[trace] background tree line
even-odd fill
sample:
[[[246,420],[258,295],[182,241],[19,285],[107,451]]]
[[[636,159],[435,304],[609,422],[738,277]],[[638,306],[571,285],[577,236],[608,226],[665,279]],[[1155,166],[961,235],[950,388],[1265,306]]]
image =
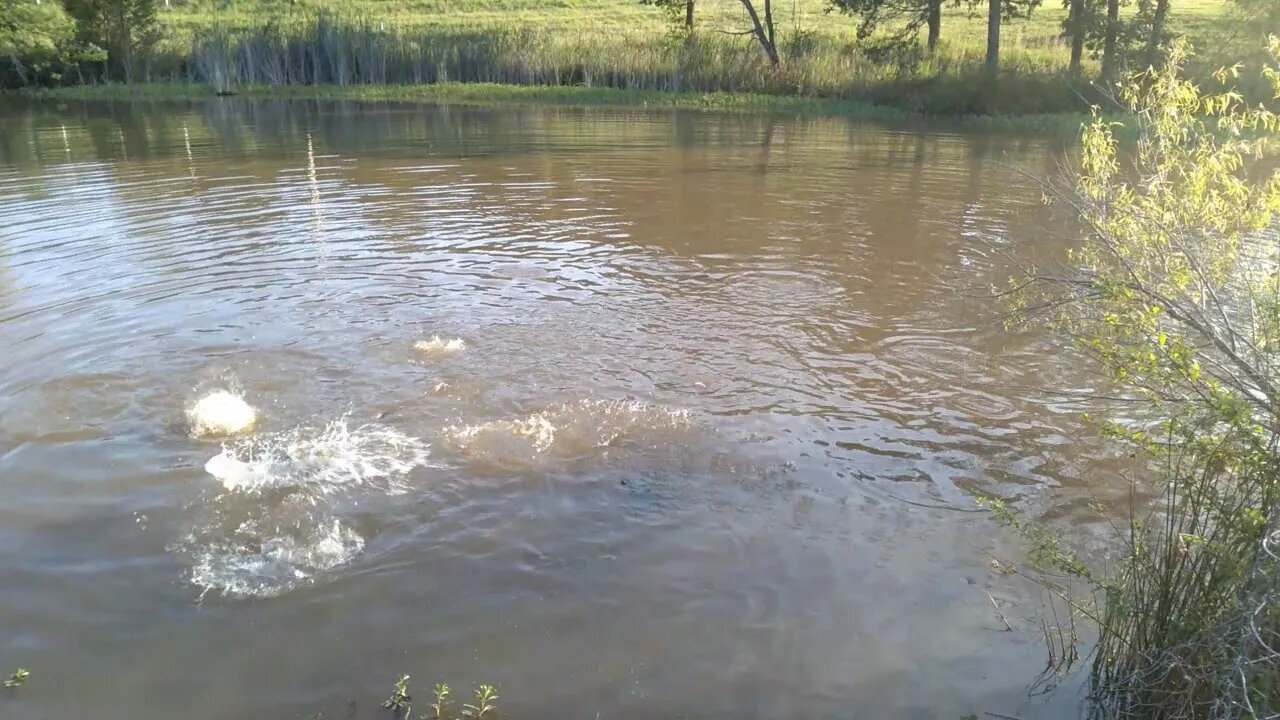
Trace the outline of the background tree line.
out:
[[[110,79],[126,81],[149,79],[149,62],[162,34],[156,0],[57,0],[38,2],[30,0],[0,0],[0,87],[96,82]]]
[[[1174,0],[1061,0],[1069,15],[1063,23],[1062,34],[1071,46],[1070,70],[1077,75],[1081,72],[1086,49],[1101,61],[1103,80],[1115,80],[1122,68],[1134,64],[1159,66],[1170,37],[1167,24]],[[995,74],[999,68],[1001,27],[1010,20],[1030,17],[1044,0],[829,0],[833,9],[856,18],[858,40],[883,49],[914,44],[922,29],[926,30],[925,48],[930,52],[935,52],[942,36],[943,6],[964,8],[972,12],[986,11],[987,17],[986,67],[989,73]],[[1226,6],[1235,6],[1247,23],[1262,28],[1280,29],[1280,0],[1225,0]],[[776,66],[778,62],[769,0],[763,0],[763,28],[753,5],[755,0],[740,0],[747,10],[764,51]],[[694,21],[694,0],[643,0],[653,4],[685,8],[684,21],[687,28],[692,28]],[[1121,20],[1121,8],[1136,3],[1136,12],[1128,19]]]

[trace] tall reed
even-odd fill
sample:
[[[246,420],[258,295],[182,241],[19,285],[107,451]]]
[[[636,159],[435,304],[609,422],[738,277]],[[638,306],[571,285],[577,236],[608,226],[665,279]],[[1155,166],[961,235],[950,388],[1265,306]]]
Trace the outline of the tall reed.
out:
[[[910,53],[874,58],[832,36],[794,35],[780,43],[785,62],[776,70],[749,39],[710,33],[675,33],[646,30],[605,35],[586,31],[539,29],[492,29],[479,31],[389,26],[369,19],[319,14],[287,22],[244,28],[214,28],[193,39],[185,66],[174,73],[228,92],[236,85],[339,85],[451,83],[495,83],[534,86],[583,86],[645,91],[746,92],[844,99],[866,99],[911,110],[953,113],[1041,113],[1081,109],[1085,105],[1055,52],[1043,50],[1015,50],[1008,53],[1007,80],[994,89],[982,73],[981,55],[964,46],[945,46],[937,56]]]

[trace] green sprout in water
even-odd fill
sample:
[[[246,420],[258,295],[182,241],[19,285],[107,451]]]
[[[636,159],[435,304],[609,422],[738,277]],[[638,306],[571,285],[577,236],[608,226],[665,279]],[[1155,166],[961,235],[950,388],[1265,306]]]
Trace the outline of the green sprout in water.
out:
[[[396,682],[392,693],[382,704],[382,708],[392,710],[398,715],[402,714],[407,717],[411,710],[410,700],[412,699],[407,690],[407,684],[410,678],[408,675],[402,675]]]
[[[434,712],[434,719],[443,720],[448,706],[452,703],[449,699],[451,691],[447,683],[437,683],[434,691],[435,695],[435,699],[431,706]]]
[[[460,717],[475,720],[489,717],[496,712],[497,689],[493,685],[481,684],[474,689],[474,704],[464,704]],[[411,698],[407,687],[410,676],[403,675],[396,681],[392,693],[382,702],[382,707],[393,712],[394,716],[402,720],[413,720]],[[417,720],[446,720],[457,716],[450,712],[452,690],[448,684],[441,682],[434,686],[434,699],[430,706],[432,714],[418,716]]]
[[[18,667],[3,683],[4,688],[18,688],[23,686],[30,676],[30,672],[26,668]]]
[[[496,709],[495,701],[499,698],[493,686],[481,684],[474,691],[476,701],[475,704],[464,704],[464,715],[468,717],[479,718],[483,718],[489,713]]]

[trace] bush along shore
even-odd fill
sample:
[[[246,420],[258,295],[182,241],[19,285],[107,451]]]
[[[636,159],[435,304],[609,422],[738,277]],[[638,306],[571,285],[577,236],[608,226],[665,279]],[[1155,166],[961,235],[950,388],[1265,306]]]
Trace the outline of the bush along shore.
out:
[[[1137,141],[1121,143],[1106,120],[1097,119],[1084,128],[1076,171],[1044,189],[1051,201],[1079,216],[1079,243],[1065,260],[1018,272],[999,294],[1018,321],[1047,328],[1106,379],[1106,394],[1124,401],[1099,408],[1098,430],[1146,467],[1104,480],[1129,482],[1128,502],[1109,512],[1112,535],[1105,555],[1077,553],[1069,542],[993,499],[996,516],[1027,533],[1043,587],[1064,603],[1065,619],[1044,630],[1051,658],[1044,678],[1053,678],[1083,657],[1090,658],[1088,717],[1100,720],[1206,720],[1280,717],[1280,370],[1280,263],[1276,233],[1280,226],[1280,175],[1276,165],[1280,116],[1262,106],[1243,103],[1235,91],[1206,94],[1177,72],[1185,51],[1175,44],[1168,68],[1134,76],[1121,87]],[[1273,64],[1260,74],[1280,98],[1280,39],[1272,39]],[[1095,647],[1077,652],[1076,620],[1098,637]]]

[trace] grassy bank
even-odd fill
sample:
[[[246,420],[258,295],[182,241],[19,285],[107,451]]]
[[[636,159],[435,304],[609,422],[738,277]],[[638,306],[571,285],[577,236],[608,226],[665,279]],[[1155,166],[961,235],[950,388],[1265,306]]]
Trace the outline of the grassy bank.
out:
[[[985,71],[985,18],[948,3],[939,46],[932,54],[914,45],[887,52],[855,37],[856,20],[830,11],[828,0],[800,0],[775,6],[780,67],[772,67],[753,38],[739,34],[748,24],[741,3],[731,0],[699,0],[694,31],[679,30],[667,11],[635,0],[364,0],[296,0],[287,4],[273,0],[175,1],[159,10],[158,41],[133,56],[126,76],[137,82],[176,81],[256,93],[255,86],[272,86],[278,95],[298,86],[386,86],[475,84],[587,89],[565,91],[581,105],[600,87],[634,93],[713,94],[719,104],[790,104],[753,96],[788,96],[803,105],[812,100],[880,106],[910,113],[954,116],[1079,114],[1105,97],[1090,81],[1098,69],[1091,58],[1079,76],[1068,71],[1069,51],[1060,35],[1064,13],[1058,2],[1048,3],[1028,18],[1009,20],[1002,29],[1001,73],[994,83]],[[1201,74],[1260,50],[1263,40],[1233,21],[1226,0],[1180,0],[1169,19],[1170,30],[1213,52],[1205,58]],[[451,88],[443,90],[373,90],[369,93],[445,94],[460,103],[510,92],[486,88],[471,92]],[[122,74],[96,71],[91,62],[59,74],[59,82],[91,83]],[[706,104],[683,96],[666,100],[646,97],[643,102],[679,106]],[[559,102],[556,91],[539,90],[540,101]],[[721,99],[722,93],[751,95],[743,100]]]
[[[1004,116],[976,115],[933,117],[861,101],[744,93],[708,93],[629,90],[567,86],[527,86],[480,83],[450,83],[430,85],[333,85],[291,86],[247,85],[237,87],[234,97],[256,99],[340,100],[362,102],[426,102],[449,105],[476,106],[536,105],[541,106],[681,109],[732,112],[768,112],[817,117],[841,117],[906,124],[944,121],[950,126],[968,129],[1013,130],[1074,137],[1088,116],[1083,114],[1060,114]],[[193,83],[135,83],[74,86],[27,91],[29,97],[63,101],[114,100],[156,101],[187,101],[219,99],[218,93],[212,85]]]
[[[1070,75],[1065,58],[1043,49],[1010,47],[1004,54],[1000,81],[993,84],[985,73],[982,49],[944,42],[937,53],[927,54],[917,49],[887,57],[868,55],[834,34],[784,34],[778,43],[783,63],[776,69],[750,39],[706,31],[684,34],[663,29],[608,32],[586,28],[558,31],[541,28],[515,28],[465,31],[454,28],[391,27],[367,18],[320,15],[246,29],[216,27],[200,32],[183,51],[163,56],[144,68],[143,77],[176,78],[228,89],[244,85],[409,85],[447,83],[488,83],[530,86],[576,86],[637,91],[758,94],[859,101],[927,114],[1042,114],[1084,110],[1097,94],[1087,80]]]

